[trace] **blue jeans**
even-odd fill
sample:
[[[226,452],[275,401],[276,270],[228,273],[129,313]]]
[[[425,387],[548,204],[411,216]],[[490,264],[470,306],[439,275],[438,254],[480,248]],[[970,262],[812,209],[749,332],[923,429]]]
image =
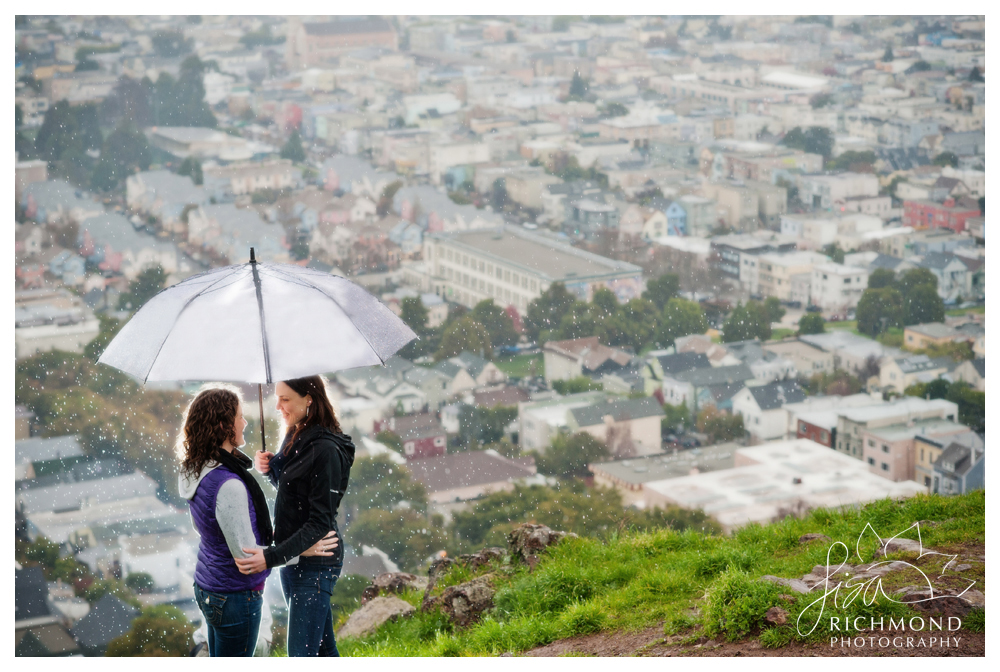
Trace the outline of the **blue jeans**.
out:
[[[262,604],[262,591],[254,590],[224,593],[206,591],[195,584],[194,589],[198,605],[205,618],[208,631],[207,643],[210,657],[252,657],[255,650],[261,618]]]
[[[299,565],[280,568],[280,578],[288,609],[287,653],[289,657],[303,657],[312,656],[339,657],[332,625],[331,594],[342,570],[342,566]]]

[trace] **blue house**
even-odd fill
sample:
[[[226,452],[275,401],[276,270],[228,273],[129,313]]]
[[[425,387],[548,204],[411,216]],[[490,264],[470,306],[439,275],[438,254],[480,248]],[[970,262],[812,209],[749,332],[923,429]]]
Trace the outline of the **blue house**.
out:
[[[654,209],[663,212],[667,219],[667,235],[674,236],[684,236],[688,235],[687,219],[687,212],[678,201],[662,198],[655,198],[650,201],[649,206]]]

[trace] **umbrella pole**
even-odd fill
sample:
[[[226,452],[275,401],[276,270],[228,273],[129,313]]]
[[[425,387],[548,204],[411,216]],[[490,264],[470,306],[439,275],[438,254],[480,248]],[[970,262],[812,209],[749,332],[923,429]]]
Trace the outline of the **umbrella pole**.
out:
[[[266,451],[265,433],[264,424],[264,417],[262,395],[262,385],[258,383],[258,394],[260,414],[261,440],[261,450],[262,452]]]

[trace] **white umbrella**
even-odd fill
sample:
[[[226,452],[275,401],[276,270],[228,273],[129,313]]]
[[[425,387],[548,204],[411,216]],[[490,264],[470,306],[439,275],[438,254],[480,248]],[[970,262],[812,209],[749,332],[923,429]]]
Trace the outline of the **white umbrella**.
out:
[[[251,247],[250,262],[211,270],[167,288],[152,298],[125,324],[98,360],[145,381],[196,380],[266,383],[382,363],[415,337],[414,332],[374,296],[343,277],[293,265],[257,262]]]

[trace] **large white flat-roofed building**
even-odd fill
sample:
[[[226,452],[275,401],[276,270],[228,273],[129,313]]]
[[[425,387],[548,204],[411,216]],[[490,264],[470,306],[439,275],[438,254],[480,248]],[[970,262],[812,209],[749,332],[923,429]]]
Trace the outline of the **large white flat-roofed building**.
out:
[[[607,258],[575,248],[568,244],[542,234],[531,233],[517,226],[432,234],[424,242],[424,258],[430,275],[429,284],[433,291],[447,300],[470,307],[485,299],[491,298],[500,306],[512,305],[523,315],[529,303],[556,282],[562,282],[569,291],[583,300],[591,300],[594,289],[607,286],[623,302],[639,296],[642,290],[641,267],[636,265]]]
[[[677,505],[691,509],[700,509],[717,520],[727,532],[753,522],[764,524],[790,513],[798,513],[806,509],[855,507],[886,497],[905,498],[926,492],[926,488],[913,481],[894,482],[870,472],[867,463],[839,453],[808,439],[796,439],[737,449],[733,468],[645,483],[647,506]]]

